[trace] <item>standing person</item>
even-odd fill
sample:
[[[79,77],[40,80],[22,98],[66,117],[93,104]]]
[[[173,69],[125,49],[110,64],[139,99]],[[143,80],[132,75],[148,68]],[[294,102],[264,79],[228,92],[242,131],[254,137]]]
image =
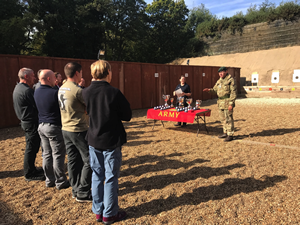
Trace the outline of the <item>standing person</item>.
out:
[[[60,73],[56,72],[54,73],[56,78],[54,87],[53,88],[58,90],[59,89],[62,82],[62,77]]]
[[[91,72],[93,79],[90,86],[83,90],[83,97],[87,105],[87,111],[90,118],[90,126],[88,131],[87,140],[89,145],[91,166],[93,171],[92,180],[92,188],[93,204],[92,209],[96,216],[97,221],[108,224],[125,219],[127,215],[125,211],[119,211],[118,200],[118,179],[120,171],[122,156],[121,149],[123,144],[127,142],[125,129],[121,121],[131,121],[132,113],[129,103],[120,90],[111,86],[110,83],[112,78],[111,65],[106,61],[102,60],[98,60],[91,65]]]
[[[75,200],[79,202],[92,202],[91,191],[91,179],[92,171],[90,167],[89,154],[89,148],[85,138],[88,127],[88,118],[85,111],[86,107],[82,95],[82,89],[78,87],[78,83],[81,79],[82,75],[82,69],[81,65],[75,62],[70,62],[65,65],[64,70],[67,80],[60,88],[58,94],[58,98],[60,103],[60,107],[62,123],[62,131],[68,157],[68,168],[69,180],[72,187],[72,197],[77,199]]]
[[[179,97],[184,97],[184,106],[185,108],[188,104],[186,102],[187,97],[190,97],[191,96],[191,92],[190,87],[186,82],[186,80],[185,76],[182,75],[179,81],[180,81],[180,84],[177,85],[174,92],[173,93],[174,97],[175,96],[175,92],[179,89],[181,89],[182,93]],[[184,121],[182,125],[183,126],[181,126],[181,122],[179,122],[174,126],[178,126],[185,127],[186,125],[186,124]],[[177,104],[179,104],[178,98],[177,100]]]
[[[65,174],[64,165],[66,151],[61,128],[61,118],[58,100],[58,90],[53,89],[55,82],[56,78],[54,73],[50,70],[42,70],[40,76],[41,86],[35,91],[34,96],[35,101],[38,109],[39,115],[39,126],[38,131],[41,138],[43,149],[43,167],[46,179],[46,187],[52,187],[56,186],[58,190],[70,187],[70,185]]]
[[[236,86],[234,78],[229,74],[226,67],[220,67],[218,71],[220,78],[216,83],[213,88],[209,89],[210,88],[206,88],[202,91],[208,92],[213,94],[217,94],[218,98],[218,104],[220,121],[222,122],[223,126],[223,134],[217,137],[226,139],[223,141],[232,141],[233,139],[234,130],[233,109],[235,105],[235,100],[237,96],[236,90]]]
[[[40,138],[37,130],[38,128],[38,111],[34,99],[34,92],[32,88],[35,78],[33,70],[29,68],[23,68],[19,70],[18,76],[20,81],[16,86],[13,92],[13,104],[15,112],[18,118],[21,122],[21,126],[25,133],[26,146],[24,156],[24,174],[26,181],[37,180],[45,180],[44,171],[42,170],[37,170],[35,166],[36,155],[39,149],[40,145]]]

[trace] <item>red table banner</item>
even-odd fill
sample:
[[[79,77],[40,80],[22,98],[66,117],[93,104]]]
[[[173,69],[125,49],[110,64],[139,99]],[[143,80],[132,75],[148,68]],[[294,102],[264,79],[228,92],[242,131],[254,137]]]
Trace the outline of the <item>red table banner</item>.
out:
[[[185,112],[183,111],[179,112],[178,113],[176,109],[161,110],[159,109],[155,110],[153,109],[149,109],[147,112],[147,118],[150,119],[167,121],[184,122],[189,123],[193,123],[196,115],[201,116],[205,115],[206,116],[210,116],[211,110],[209,109],[204,109],[196,110]]]

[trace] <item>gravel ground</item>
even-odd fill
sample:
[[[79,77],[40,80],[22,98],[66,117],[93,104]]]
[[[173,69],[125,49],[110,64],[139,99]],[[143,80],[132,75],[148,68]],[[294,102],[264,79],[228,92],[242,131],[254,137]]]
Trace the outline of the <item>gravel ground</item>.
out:
[[[300,103],[300,98],[239,98],[236,100],[236,104],[241,105],[250,105],[254,104],[263,105],[299,105]]]
[[[162,224],[176,225],[197,224],[299,224],[300,218],[300,126],[299,122],[300,110],[299,99],[272,99],[245,98],[237,100],[234,111],[235,129],[234,141],[227,143],[217,137],[222,131],[217,109],[216,100],[203,101],[203,108],[208,108],[212,110],[211,116],[206,118],[209,134],[201,124],[198,137],[197,134],[197,123],[189,124],[184,128],[174,127],[174,122],[164,122],[164,127],[158,121],[152,131],[153,121],[146,118],[147,109],[133,110],[133,120],[124,123],[128,136],[128,143],[122,147],[123,159],[119,182],[119,206],[129,214],[128,219],[115,224],[131,225]],[[72,224],[76,225],[97,224],[90,203],[80,205],[71,196],[71,188],[58,191],[54,188],[46,188],[44,182],[26,182],[23,177],[23,152],[25,148],[24,133],[20,127],[0,129],[0,224]],[[43,165],[40,151],[37,158],[37,167]]]

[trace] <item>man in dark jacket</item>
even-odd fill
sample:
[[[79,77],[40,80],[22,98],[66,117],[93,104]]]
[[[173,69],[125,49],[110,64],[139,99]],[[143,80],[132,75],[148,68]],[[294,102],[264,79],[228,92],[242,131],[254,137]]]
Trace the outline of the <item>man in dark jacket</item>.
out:
[[[128,101],[119,89],[110,86],[112,76],[111,67],[109,63],[100,59],[91,65],[91,70],[93,78],[91,85],[82,91],[84,100],[87,107],[87,112],[90,118],[90,125],[86,138],[89,145],[91,167],[93,171],[92,178],[92,189],[93,205],[92,209],[96,216],[97,221],[103,221],[105,225],[125,219],[127,215],[125,211],[119,211],[118,200],[118,180],[122,159],[121,146],[127,142],[125,130],[121,121],[130,121],[132,116],[132,112]]]
[[[65,174],[64,165],[66,150],[63,138],[61,127],[62,127],[60,110],[58,100],[58,90],[53,89],[55,82],[56,78],[54,72],[46,69],[41,72],[40,76],[41,86],[35,91],[34,96],[35,101],[39,112],[39,126],[38,130],[41,140],[43,148],[43,168],[45,173],[46,181],[46,187],[52,187],[56,186],[57,190],[68,188],[70,185]]]
[[[25,133],[26,146],[24,156],[24,176],[27,181],[36,180],[44,180],[43,170],[36,170],[35,163],[36,155],[40,147],[40,138],[37,130],[38,128],[38,111],[35,103],[33,94],[34,94],[32,87],[34,83],[35,79],[34,73],[32,69],[28,68],[23,68],[19,70],[18,76],[20,81],[16,86],[13,92],[13,104],[15,112],[18,118],[21,122],[21,126]]]

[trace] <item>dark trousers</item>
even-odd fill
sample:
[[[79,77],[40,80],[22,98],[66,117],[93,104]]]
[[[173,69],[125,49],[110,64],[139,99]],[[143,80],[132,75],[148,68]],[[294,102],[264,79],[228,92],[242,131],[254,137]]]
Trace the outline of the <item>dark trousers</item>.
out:
[[[186,98],[185,98],[183,103],[184,103],[183,107],[187,107],[188,105],[186,102]],[[177,105],[179,108],[179,101],[177,98]],[[179,125],[181,125],[181,123],[181,122],[176,123]],[[184,122],[182,122],[183,125],[186,125],[186,123]]]
[[[22,128],[25,132],[26,146],[24,156],[24,174],[25,178],[28,178],[36,175],[36,169],[35,165],[36,155],[37,154],[40,147],[40,141],[41,143],[40,137],[38,133],[38,124],[36,123],[25,122],[21,122],[21,126]]]
[[[85,139],[87,131],[83,132],[69,132],[64,130],[62,131],[68,157],[68,167],[69,181],[72,187],[72,191],[73,195],[82,198],[88,197],[91,193],[91,181],[92,171],[90,166],[89,147]]]

